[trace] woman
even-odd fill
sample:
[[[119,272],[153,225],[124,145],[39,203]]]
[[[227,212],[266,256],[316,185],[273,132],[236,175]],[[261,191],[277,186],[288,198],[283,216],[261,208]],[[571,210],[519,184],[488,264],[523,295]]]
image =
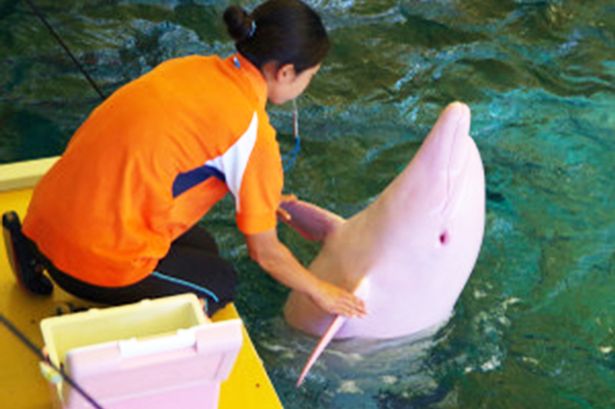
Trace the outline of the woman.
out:
[[[238,52],[224,60],[217,56],[192,56],[169,60],[117,90],[93,112],[72,137],[64,154],[36,186],[23,226],[23,237],[14,215],[5,215],[5,224],[11,227],[15,252],[15,268],[19,281],[32,291],[42,293],[52,291],[43,274],[43,269],[65,290],[81,298],[108,304],[119,304],[190,291],[206,299],[210,315],[234,298],[237,277],[231,265],[219,257],[215,241],[206,231],[195,224],[229,191],[235,198],[237,226],[245,237],[251,258],[280,283],[309,295],[320,307],[333,314],[360,316],[366,312],[362,301],[349,292],[321,280],[306,270],[276,237],[276,213],[282,196],[283,178],[279,148],[265,109],[266,101],[280,105],[301,95],[319,69],[330,45],[319,15],[299,0],[270,0],[257,7],[251,15],[235,5],[228,8],[223,16]]]

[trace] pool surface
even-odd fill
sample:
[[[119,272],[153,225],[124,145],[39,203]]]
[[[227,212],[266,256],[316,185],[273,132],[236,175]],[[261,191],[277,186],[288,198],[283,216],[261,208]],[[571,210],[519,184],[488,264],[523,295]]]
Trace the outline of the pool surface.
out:
[[[287,327],[280,314],[287,292],[250,261],[242,238],[235,227],[232,203],[227,197],[202,222],[217,235],[222,250],[238,267],[242,279],[237,305],[286,408],[367,408],[371,409],[442,408],[615,408],[615,88],[615,5],[609,1],[434,0],[430,1],[341,0],[309,2],[321,13],[334,41],[332,51],[309,90],[299,101],[302,152],[286,177],[286,190],[348,217],[363,208],[407,165],[441,110],[449,101],[464,100],[473,110],[472,134],[483,157],[487,180],[487,219],[484,243],[478,262],[448,324],[430,337],[382,342],[350,341],[333,343],[317,364],[301,389],[293,387],[314,340]],[[37,4],[106,94],[169,58],[193,53],[229,55],[233,50],[220,18],[227,1],[64,1],[38,0]],[[61,153],[70,136],[100,99],[23,0],[0,0],[0,163],[57,155]],[[290,106],[270,110],[284,152],[293,148]],[[319,249],[282,226],[279,234],[303,262],[308,262]],[[240,1],[249,9],[258,2]]]

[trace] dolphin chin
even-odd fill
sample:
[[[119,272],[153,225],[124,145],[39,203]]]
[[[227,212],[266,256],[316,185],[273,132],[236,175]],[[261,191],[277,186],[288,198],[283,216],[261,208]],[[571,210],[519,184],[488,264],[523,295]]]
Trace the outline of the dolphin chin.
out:
[[[368,313],[367,317],[348,319],[337,318],[322,310],[304,294],[291,292],[284,309],[285,318],[290,325],[310,334],[323,336],[306,366],[301,380],[331,339],[355,337],[384,339],[409,335],[446,322],[451,315],[455,303],[469,277],[478,256],[483,237],[485,217],[485,181],[483,165],[477,148],[470,135],[470,109],[464,104],[456,102],[449,105],[442,113],[410,163],[368,207],[347,220],[302,201],[288,202],[283,205],[292,218],[289,224],[308,238],[322,240],[324,246],[308,268],[317,276],[351,291],[364,299]]]

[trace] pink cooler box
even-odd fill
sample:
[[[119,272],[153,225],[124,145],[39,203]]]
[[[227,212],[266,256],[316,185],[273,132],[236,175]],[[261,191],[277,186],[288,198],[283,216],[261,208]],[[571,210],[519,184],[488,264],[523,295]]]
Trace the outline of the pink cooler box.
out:
[[[232,320],[215,323],[208,322],[195,296],[189,294],[152,300],[148,300],[135,304],[47,319],[41,323],[46,345],[52,361],[63,364],[66,371],[84,390],[106,409],[217,408],[221,383],[229,376],[242,344],[242,320]],[[79,393],[68,385],[61,382],[53,389],[57,407],[68,409],[83,409],[93,407]]]

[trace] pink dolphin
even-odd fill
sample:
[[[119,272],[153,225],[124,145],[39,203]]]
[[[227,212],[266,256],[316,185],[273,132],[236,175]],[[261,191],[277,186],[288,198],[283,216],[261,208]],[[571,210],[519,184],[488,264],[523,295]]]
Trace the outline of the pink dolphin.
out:
[[[354,292],[365,300],[368,314],[365,318],[347,319],[330,315],[318,307],[309,297],[297,292],[291,293],[284,309],[285,318],[290,325],[310,334],[322,336],[298,381],[298,386],[332,338],[390,338],[409,335],[446,322],[476,262],[483,237],[485,214],[485,185],[483,165],[476,145],[470,135],[470,109],[464,104],[457,102],[449,105],[443,112],[411,162],[367,208],[347,220],[325,210],[301,201],[285,202],[283,206],[292,218],[288,223],[306,238],[323,242],[322,249],[309,266],[310,271],[320,277]]]

